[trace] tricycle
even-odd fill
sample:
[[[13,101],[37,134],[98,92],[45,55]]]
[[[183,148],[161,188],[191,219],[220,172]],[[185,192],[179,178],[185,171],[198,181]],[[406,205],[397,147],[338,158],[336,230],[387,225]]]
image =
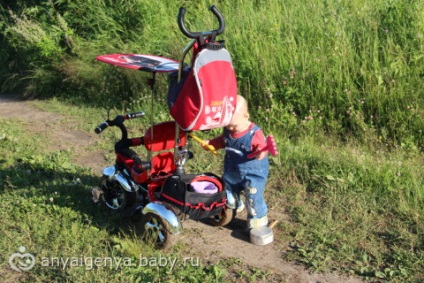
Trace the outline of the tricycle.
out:
[[[155,55],[137,54],[109,54],[97,56],[98,61],[126,68],[148,72],[153,76],[147,81],[152,90],[152,99],[155,92],[155,73],[169,73],[169,88],[167,96],[168,107],[173,120],[153,124],[139,137],[129,137],[124,121],[146,117],[144,111],[118,115],[113,118],[109,117],[95,128],[95,132],[99,134],[109,127],[114,126],[121,130],[121,139],[115,143],[115,164],[103,169],[99,187],[92,190],[93,200],[103,203],[107,208],[118,212],[124,217],[142,216],[137,226],[142,239],[161,249],[169,248],[182,231],[182,221],[186,219],[205,219],[214,226],[223,226],[228,224],[234,219],[236,212],[236,197],[226,187],[222,179],[214,173],[208,172],[187,173],[184,164],[194,156],[188,149],[195,131],[202,131],[227,126],[235,109],[237,89],[235,75],[231,59],[223,41],[217,41],[216,37],[224,32],[225,24],[222,15],[214,5],[209,8],[219,22],[218,30],[191,32],[184,23],[185,8],[180,8],[177,19],[181,32],[191,40],[185,48],[179,61]],[[146,150],[146,158],[142,158],[133,150],[142,147]],[[183,62],[190,49],[193,53],[189,65]]]

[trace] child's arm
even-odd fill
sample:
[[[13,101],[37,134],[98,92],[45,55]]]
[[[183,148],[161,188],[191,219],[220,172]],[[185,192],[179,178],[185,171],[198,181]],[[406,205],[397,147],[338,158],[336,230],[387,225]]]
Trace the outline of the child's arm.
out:
[[[212,145],[217,151],[217,149],[221,149],[225,147],[224,142],[224,140],[223,135],[221,135],[215,138],[210,140],[207,140],[203,141],[208,145]]]
[[[262,130],[257,130],[254,135],[252,139],[251,148],[252,146],[252,153],[253,153],[257,151],[259,152],[255,155],[256,160],[257,159],[260,160],[266,157],[268,153],[267,151],[259,151],[259,150],[265,147],[266,147],[267,143],[266,138],[264,135]]]

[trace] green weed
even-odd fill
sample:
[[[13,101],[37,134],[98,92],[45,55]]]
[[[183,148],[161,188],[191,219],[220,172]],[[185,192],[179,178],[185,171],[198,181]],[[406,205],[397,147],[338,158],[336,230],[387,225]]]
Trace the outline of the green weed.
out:
[[[0,206],[1,228],[5,232],[0,241],[2,260],[0,264],[0,273],[4,281],[35,282],[105,282],[126,280],[133,282],[199,282],[205,280],[209,282],[222,282],[224,273],[218,265],[204,265],[201,258],[187,260],[174,251],[163,255],[141,242],[132,229],[131,222],[123,222],[120,216],[110,213],[91,203],[89,195],[90,188],[98,183],[98,176],[92,176],[87,169],[76,166],[71,162],[73,152],[67,151],[51,152],[38,150],[46,144],[43,139],[24,131],[24,125],[4,118],[1,136],[0,192],[2,200]],[[19,251],[19,247],[25,247],[26,251],[34,256],[36,263],[32,270],[17,279],[15,272],[10,269],[8,258]],[[65,108],[74,113],[82,110],[53,102],[57,109]],[[171,266],[170,260],[176,264]]]
[[[226,29],[222,37],[232,55],[240,91],[254,105],[261,105],[262,109],[254,109],[252,114],[261,124],[268,125],[273,130],[280,125],[289,136],[297,135],[297,125],[307,126],[309,131],[319,129],[338,134],[345,138],[351,135],[366,139],[370,131],[376,133],[386,143],[422,150],[424,120],[422,90],[424,21],[422,1],[375,1],[371,4],[360,0],[347,2],[306,0],[308,1],[269,1],[263,3],[240,1],[221,1],[217,5],[226,20]],[[181,5],[187,8],[186,20],[191,30],[213,29],[217,23],[207,8],[211,4],[204,1],[191,2],[123,1],[59,1],[43,1],[38,6],[22,3],[0,8],[0,17],[5,21],[1,27],[3,71],[0,77],[3,91],[18,91],[23,89],[28,95],[49,97],[58,96],[93,104],[100,104],[122,108],[150,96],[150,87],[144,83],[150,75],[112,67],[95,61],[95,56],[110,53],[147,53],[179,59],[183,48],[188,41],[179,31],[175,18]],[[161,76],[158,80],[156,97],[164,97],[167,89],[166,79]],[[264,109],[274,110],[282,120],[272,118],[263,113]]]
[[[422,1],[327,1],[306,0],[302,1],[220,1],[217,6],[223,14],[227,25],[223,37],[232,56],[237,76],[240,93],[248,98],[252,120],[262,126],[266,134],[274,134],[281,154],[270,159],[272,166],[267,195],[270,206],[281,204],[290,219],[279,224],[279,238],[287,244],[286,258],[297,261],[316,271],[336,270],[355,274],[371,281],[394,282],[421,282],[424,267],[423,210],[424,187],[423,172],[423,55],[424,9]],[[59,0],[32,5],[23,0],[0,8],[0,83],[2,91],[24,91],[27,95],[58,98],[35,103],[39,107],[67,115],[77,128],[92,132],[95,126],[106,118],[106,109],[113,109],[112,113],[142,110],[155,114],[150,121],[131,122],[136,135],[151,123],[170,119],[166,104],[166,76],[158,76],[157,93],[152,94],[145,81],[149,74],[125,70],[95,62],[95,55],[110,53],[148,53],[178,59],[186,41],[177,28],[176,15],[179,7],[185,5],[188,10],[186,18],[191,29],[200,30],[215,26],[214,18],[206,9],[211,3],[179,1],[72,1]],[[14,253],[21,244],[39,256],[58,254],[64,256],[83,255],[134,257],[139,253],[148,256],[159,256],[135,240],[130,229],[123,227],[114,215],[104,214],[82,197],[97,180],[88,171],[71,164],[72,151],[50,153],[44,148],[45,138],[25,131],[25,123],[2,118],[0,132],[0,182],[2,229],[7,234],[0,242],[4,256]],[[219,281],[226,277],[224,270],[237,263],[225,262],[199,268],[177,268],[174,273],[140,267],[117,269],[99,268],[88,274],[84,268],[60,269],[37,268],[35,273],[19,278],[31,282],[120,280],[137,281],[160,279],[176,282]],[[188,162],[189,170],[219,172],[221,161],[202,150],[193,142],[193,149],[199,158],[210,160],[208,164]],[[97,146],[107,150],[116,136],[115,131],[107,131]],[[243,272],[243,278],[261,279],[264,275],[257,271]],[[15,276],[6,271],[7,262],[0,264],[0,275]],[[219,131],[198,134],[205,138],[215,136]]]

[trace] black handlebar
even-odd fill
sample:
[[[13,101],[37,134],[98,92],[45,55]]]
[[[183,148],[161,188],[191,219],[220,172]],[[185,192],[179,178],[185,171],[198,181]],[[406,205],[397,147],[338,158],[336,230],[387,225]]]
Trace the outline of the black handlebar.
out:
[[[118,115],[112,120],[108,120],[103,122],[96,127],[94,131],[95,131],[96,134],[99,134],[109,126],[118,126],[118,127],[123,124],[124,121],[126,120],[143,117],[145,116],[145,112],[143,111],[139,111],[141,112],[136,112],[127,114],[123,116],[122,115]]]
[[[102,131],[108,127],[108,123],[106,122],[104,122],[102,123],[96,127],[94,131],[95,131],[96,134],[100,134]]]
[[[182,33],[186,36],[190,38],[195,39],[203,35],[208,35],[214,33],[217,35],[221,34],[224,31],[225,27],[225,23],[222,15],[218,9],[217,10],[216,6],[212,5],[209,9],[215,16],[218,20],[219,24],[219,28],[215,30],[211,31],[203,32],[193,32],[189,30],[188,30],[184,23],[184,17],[186,10],[185,8],[181,7],[180,7],[178,15],[178,25]]]
[[[126,115],[129,118],[127,119],[131,119],[143,117],[145,116],[145,112],[143,111],[139,111],[141,112],[130,113]]]

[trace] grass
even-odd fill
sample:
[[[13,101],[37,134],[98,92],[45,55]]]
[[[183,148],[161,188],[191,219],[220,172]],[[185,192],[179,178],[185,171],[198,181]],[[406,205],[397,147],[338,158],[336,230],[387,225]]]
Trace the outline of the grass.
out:
[[[278,133],[274,133],[278,143],[280,155],[271,159],[271,174],[266,194],[271,212],[288,214],[288,220],[281,220],[276,234],[285,245],[284,258],[301,264],[317,272],[336,271],[355,275],[373,282],[418,282],[423,279],[421,271],[424,267],[423,240],[423,176],[422,153],[401,148],[394,150],[382,144],[365,145],[356,141],[340,142],[337,137],[325,136],[318,133],[299,136],[291,140]],[[0,192],[2,200],[0,206],[1,228],[5,235],[0,241],[3,259],[0,265],[0,273],[7,283],[16,280],[17,274],[9,271],[7,259],[23,245],[41,263],[17,279],[23,282],[58,282],[141,281],[164,282],[231,281],[231,271],[239,268],[227,260],[213,264],[200,263],[187,266],[176,266],[171,272],[168,267],[129,265],[142,259],[157,262],[163,257],[183,263],[184,259],[177,246],[167,254],[155,251],[139,241],[129,225],[116,216],[92,204],[88,197],[89,189],[97,183],[98,177],[85,168],[78,167],[71,161],[74,153],[69,151],[49,152],[45,137],[27,132],[26,123],[2,117],[1,148]],[[88,107],[76,107],[56,100],[36,101],[35,106],[66,115],[79,129],[90,131],[99,121],[99,109]],[[188,164],[190,170],[220,172],[219,158],[208,163],[194,162]],[[115,268],[111,262],[91,268],[93,258],[114,258],[128,261]],[[262,270],[253,272],[243,271],[242,277],[252,281],[266,277]],[[110,133],[105,142],[94,146],[107,151],[107,143],[113,143],[114,134]],[[68,268],[58,263],[52,268],[54,257],[69,259]],[[207,152],[195,152],[201,161]],[[205,137],[216,133],[203,133]]]
[[[388,143],[423,149],[423,73],[424,7],[422,1],[380,0],[369,3],[362,0],[348,1],[322,1],[312,0],[280,2],[275,0],[262,3],[251,1],[219,1],[216,5],[225,17],[226,29],[222,36],[232,56],[240,91],[252,103],[268,108],[271,104],[269,94],[273,97],[272,105],[278,109],[280,116],[295,115],[299,122],[311,117],[320,119],[320,128],[343,136],[353,134],[361,138],[367,136],[370,129],[375,131]],[[138,1],[76,1],[56,0],[31,6],[23,0],[0,10],[0,16],[4,22],[0,27],[3,54],[0,58],[4,64],[0,78],[3,91],[21,91],[33,96],[58,96],[83,100],[88,103],[127,107],[129,103],[150,96],[149,88],[137,72],[104,66],[94,60],[96,55],[111,53],[138,53],[153,54],[178,59],[187,41],[179,31],[176,20],[179,7],[187,7],[186,20],[191,30],[213,29],[216,25],[215,19],[207,9],[210,4],[206,1],[176,1],[172,3],[142,0]],[[166,80],[158,80],[159,93],[166,93]],[[290,134],[296,135],[296,128],[289,128]]]
[[[290,220],[280,223],[281,238],[288,246],[285,256],[318,271],[336,270],[355,274],[370,281],[419,282],[423,280],[423,193],[423,78],[424,3],[418,0],[338,1],[220,1],[216,5],[223,14],[227,24],[223,37],[233,58],[240,91],[249,100],[252,119],[277,138],[280,155],[272,160],[272,173],[267,194],[271,206],[284,208]],[[165,110],[166,76],[158,76],[158,90],[151,105],[151,92],[145,81],[148,75],[104,65],[94,61],[96,55],[108,53],[146,53],[178,58],[186,41],[177,29],[176,16],[179,6],[187,7],[187,23],[192,30],[201,30],[216,24],[206,8],[211,4],[204,1],[118,1],[47,1],[33,7],[21,1],[0,8],[0,84],[3,91],[23,91],[28,95],[58,98],[36,104],[50,111],[67,114],[77,128],[88,131],[105,119],[105,109],[115,107],[118,113],[142,109],[158,114],[150,121],[140,121],[140,129],[147,123],[168,120],[169,116]],[[113,254],[115,245],[100,245],[91,227],[111,243],[120,239],[119,245],[136,245],[130,231],[117,229],[119,221],[110,216],[98,215],[98,210],[83,202],[80,197],[95,181],[95,176],[71,163],[72,152],[49,153],[43,146],[47,140],[24,130],[26,125],[3,118],[0,132],[1,196],[10,201],[0,204],[0,212],[11,232],[0,244],[6,255],[17,250],[21,238],[28,250],[39,253],[52,238],[37,230],[33,222],[39,218],[46,231],[54,230],[62,238],[50,251],[62,251],[59,245],[68,242],[70,249],[67,254]],[[214,265],[196,269],[178,270],[170,280],[178,281],[181,276],[198,275],[218,280],[224,278],[222,266]],[[83,231],[86,238],[54,227],[50,222],[61,222],[52,213],[54,206],[76,231]],[[28,280],[51,281],[58,276],[65,282],[66,272],[39,271],[37,276]],[[215,162],[191,165],[196,170],[219,171],[220,163]],[[110,131],[97,146],[107,151],[116,134]],[[100,269],[99,278],[117,279],[117,271]],[[76,280],[93,280],[80,268],[72,277]],[[92,252],[87,252],[77,244],[83,240],[92,243]],[[131,278],[140,271],[131,269],[121,278]],[[130,249],[120,249],[121,255],[131,255]],[[144,270],[148,279],[154,271]],[[209,159],[205,152],[199,152],[200,157]],[[31,219],[27,212],[33,210],[35,214]],[[11,205],[16,198],[19,205]],[[79,178],[81,183],[73,184]]]
[[[124,281],[139,282],[197,282],[199,277],[211,282],[221,282],[223,274],[219,266],[205,265],[197,258],[185,259],[175,251],[167,254],[161,254],[140,242],[129,225],[124,223],[117,215],[107,212],[92,204],[89,197],[89,189],[97,183],[98,176],[94,176],[86,169],[75,166],[71,161],[72,151],[49,152],[45,150],[46,141],[40,136],[27,134],[24,123],[2,118],[2,124],[8,127],[2,128],[1,159],[1,188],[0,192],[2,201],[0,205],[1,228],[4,233],[0,241],[1,253],[0,273],[3,282],[120,282]],[[17,252],[20,246],[25,246],[27,252],[35,256],[37,263],[32,271],[17,277],[16,272],[11,272],[8,261],[9,256]],[[96,258],[111,258],[124,261],[119,265],[109,262],[95,264]],[[64,109],[56,102],[50,105],[57,109]],[[62,262],[58,262],[57,258],[70,261],[66,265]],[[177,263],[171,270],[170,261]],[[74,109],[74,114],[82,109]]]
[[[282,172],[288,172],[294,180],[294,184],[287,184],[285,196],[288,201],[287,209],[292,218],[293,223],[284,225],[283,231],[287,231],[286,239],[292,247],[294,255],[289,253],[287,258],[299,260],[316,270],[342,270],[356,274],[371,280],[379,278],[395,282],[399,281],[411,282],[414,274],[419,282],[423,266],[423,242],[422,205],[424,193],[423,188],[424,181],[420,173],[423,167],[421,154],[412,154],[401,151],[388,151],[381,147],[369,148],[352,144],[332,144],[331,141],[321,144],[309,141],[304,141],[286,148],[287,159],[282,162],[285,168]]]

